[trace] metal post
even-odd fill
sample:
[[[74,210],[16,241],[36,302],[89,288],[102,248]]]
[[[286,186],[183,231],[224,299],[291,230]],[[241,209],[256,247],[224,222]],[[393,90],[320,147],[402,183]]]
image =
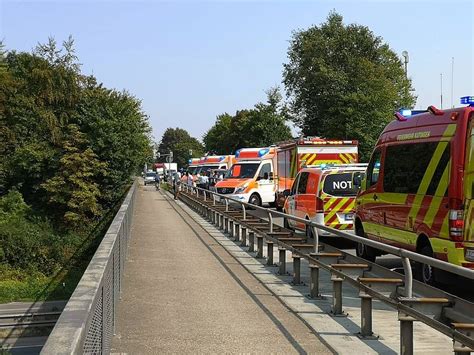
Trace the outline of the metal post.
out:
[[[213,206],[217,205],[216,204],[215,194],[212,194],[213,198]]]
[[[343,279],[340,278],[336,276],[331,277],[331,281],[333,281],[333,297],[332,314],[335,315],[341,315],[343,314],[342,305],[342,285]]]
[[[274,262],[273,261],[273,244],[275,244],[271,241],[267,241],[267,265],[269,266],[273,266]]]
[[[227,198],[225,198],[225,204],[226,208],[225,211],[228,212],[229,202]]]
[[[297,255],[293,255],[293,284],[298,285],[301,283],[301,272],[300,274],[301,268],[301,257]]]
[[[400,355],[413,355],[413,319],[408,316],[399,314],[400,328]]]
[[[243,212],[243,218],[245,221],[246,217],[246,208],[244,204],[240,205],[242,206]]]
[[[402,257],[402,262],[404,270],[405,280],[405,296],[411,298],[412,296],[413,278],[412,271],[410,263],[410,260],[406,257]]]
[[[319,253],[319,237],[318,228],[314,226],[312,226],[314,239],[314,251],[315,253]]]
[[[361,292],[360,296],[361,300],[361,329],[360,333],[361,337],[370,337],[373,335],[372,326],[372,297],[364,292]]]
[[[229,217],[229,237],[234,237],[234,224],[233,219],[232,221]]]
[[[228,233],[228,220],[229,220],[227,216],[224,216],[224,233]]]
[[[249,252],[254,252],[255,250],[255,237],[254,232],[249,232]]]
[[[272,214],[270,210],[268,210],[268,215],[270,227],[270,231],[268,232],[273,233],[273,218]]]
[[[286,274],[286,249],[282,248],[279,248],[279,274],[282,275]]]
[[[234,223],[235,231],[234,235],[234,239],[235,241],[239,241],[240,239],[240,225],[236,223]]]
[[[241,230],[241,246],[246,246],[247,242],[247,229],[246,227],[242,227]]]
[[[320,298],[319,287],[319,266],[311,264],[309,265],[310,269],[310,297],[314,299],[316,298]]]
[[[223,230],[224,228],[224,215],[222,214],[220,214],[220,219],[219,217],[220,221],[220,229]]]
[[[256,258],[260,259],[263,258],[263,243],[264,237],[260,235],[257,235],[257,253]]]

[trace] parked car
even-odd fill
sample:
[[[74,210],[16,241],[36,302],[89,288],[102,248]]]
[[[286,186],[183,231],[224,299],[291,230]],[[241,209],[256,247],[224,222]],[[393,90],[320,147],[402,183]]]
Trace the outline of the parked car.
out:
[[[365,173],[367,164],[345,164],[339,165],[304,168],[299,172],[292,186],[291,190],[285,190],[285,194],[288,196],[284,205],[284,212],[293,216],[313,221],[319,224],[339,230],[352,231],[353,225],[354,203],[362,177]],[[312,237],[313,233],[312,228],[307,228],[305,223],[285,219],[285,227],[305,231],[308,237]],[[333,234],[318,228],[318,234],[322,236],[332,236]]]
[[[154,172],[147,172],[145,175],[144,180],[144,184],[145,186],[149,184],[154,184],[155,182],[156,173]]]

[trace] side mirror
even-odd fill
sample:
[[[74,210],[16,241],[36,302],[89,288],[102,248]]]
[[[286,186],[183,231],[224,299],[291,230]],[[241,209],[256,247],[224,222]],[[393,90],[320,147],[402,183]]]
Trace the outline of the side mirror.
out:
[[[274,174],[275,173],[271,172],[269,174],[269,179],[272,180],[274,179]]]
[[[290,196],[291,194],[291,190],[289,189],[287,189],[283,191],[283,196],[286,197]]]
[[[264,180],[268,180],[269,179],[269,175],[266,171],[263,176],[263,177]]]

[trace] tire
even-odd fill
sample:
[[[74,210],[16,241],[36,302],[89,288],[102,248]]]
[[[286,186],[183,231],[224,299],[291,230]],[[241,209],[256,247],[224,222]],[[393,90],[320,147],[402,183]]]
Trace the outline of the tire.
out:
[[[375,262],[377,254],[375,250],[371,247],[365,245],[361,243],[357,243],[356,248],[356,255],[366,260],[371,262]],[[365,233],[364,233],[363,229],[360,228],[356,230],[356,234],[361,237],[365,237]]]
[[[257,194],[255,193],[251,195],[249,199],[249,203],[257,206],[261,206],[262,204],[262,202],[260,196]]]
[[[436,280],[436,269],[429,265],[417,262],[415,265],[415,277],[420,281],[426,284],[430,285],[434,285]],[[421,248],[419,253],[425,256],[433,257],[434,253],[430,245],[426,245]]]

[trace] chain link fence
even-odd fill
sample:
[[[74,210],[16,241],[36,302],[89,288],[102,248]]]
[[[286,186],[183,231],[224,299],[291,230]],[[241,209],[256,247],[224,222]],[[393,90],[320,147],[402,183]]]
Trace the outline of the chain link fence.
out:
[[[60,317],[41,352],[45,355],[68,354],[109,354],[112,338],[115,328],[115,314],[121,288],[126,255],[137,188],[137,181],[135,181],[128,193],[102,241]]]

